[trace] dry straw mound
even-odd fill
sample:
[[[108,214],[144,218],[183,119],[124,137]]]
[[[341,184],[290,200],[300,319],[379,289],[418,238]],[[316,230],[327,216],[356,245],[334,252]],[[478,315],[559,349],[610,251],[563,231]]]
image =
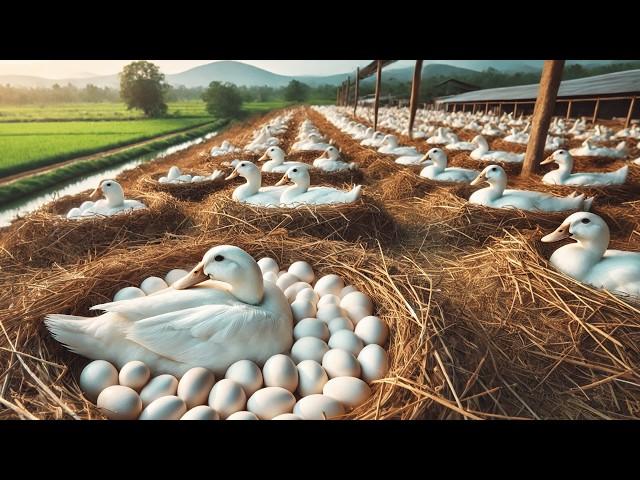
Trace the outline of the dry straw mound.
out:
[[[160,192],[164,192],[179,200],[190,201],[197,201],[201,200],[210,194],[226,187],[229,184],[222,178],[212,180],[208,180],[200,182],[180,183],[175,184],[169,183],[161,183],[157,181],[164,174],[156,174],[142,177],[139,184],[140,188]]]

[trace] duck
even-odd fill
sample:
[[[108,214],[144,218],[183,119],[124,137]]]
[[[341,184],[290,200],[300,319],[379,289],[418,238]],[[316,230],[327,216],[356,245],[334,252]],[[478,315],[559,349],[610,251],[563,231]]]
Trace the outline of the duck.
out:
[[[481,135],[478,135],[472,139],[472,143],[476,144],[477,148],[471,152],[470,157],[475,160],[484,161],[499,161],[509,163],[521,163],[524,158],[524,154],[519,154],[503,151],[491,151],[485,138]]]
[[[422,169],[420,176],[436,181],[447,182],[452,182],[469,183],[477,177],[480,172],[470,169],[451,167],[447,167],[448,158],[446,153],[441,148],[432,148],[424,156],[425,160],[431,160],[432,164]]]
[[[285,152],[280,148],[276,146],[268,148],[263,155],[257,160],[260,162],[270,159],[270,160],[263,164],[261,170],[265,172],[285,173],[291,166],[304,165],[303,163],[297,162],[285,161]]]
[[[320,169],[327,172],[333,172],[349,170],[354,170],[358,168],[357,164],[353,162],[348,163],[340,160],[340,154],[337,148],[333,146],[330,146],[324,151],[322,155],[313,161],[313,167]]]
[[[296,151],[313,151],[318,150],[323,151],[330,146],[330,144],[323,142],[320,134],[314,133],[309,133],[306,140],[302,140],[297,142],[292,145],[291,150]]]
[[[576,173],[571,173],[573,168],[574,162],[573,156],[566,150],[561,149],[556,151],[542,162],[541,165],[549,164],[554,162],[558,164],[559,168],[548,173],[543,176],[542,181],[546,184],[565,185],[588,186],[613,185],[625,184],[628,173],[629,167],[626,165],[613,172],[600,172],[588,173],[584,172]]]
[[[448,150],[467,151],[472,151],[476,149],[477,145],[472,142],[468,142],[460,141],[458,137],[454,132],[449,135],[449,143],[444,148]]]
[[[559,271],[583,283],[619,294],[623,294],[635,297],[640,297],[640,252],[634,252],[608,249],[610,238],[610,231],[606,222],[598,215],[588,212],[576,212],[567,217],[555,231],[543,237],[541,241],[547,243],[555,242],[569,238],[576,241],[563,246],[554,251],[550,258],[551,265]]]
[[[627,155],[626,141],[621,141],[615,148],[601,147],[597,147],[593,146],[590,139],[588,139],[583,142],[581,147],[572,149],[568,152],[575,156],[594,156],[601,157],[622,158]]]
[[[275,206],[279,205],[281,196],[286,187],[271,186],[261,187],[261,172],[256,165],[248,161],[240,161],[235,167],[231,174],[224,179],[230,180],[238,176],[245,178],[248,181],[234,190],[232,194],[232,199],[238,202],[247,203],[262,206]]]
[[[352,138],[355,140],[357,140],[361,141],[373,137],[374,132],[375,132],[373,128],[372,127],[368,127],[364,132],[355,134]]]
[[[88,358],[106,360],[120,368],[129,361],[138,360],[148,365],[154,374],[170,374],[179,378],[192,367],[205,367],[222,376],[232,363],[241,360],[251,360],[261,365],[271,356],[288,351],[292,344],[292,313],[284,293],[274,284],[264,280],[257,262],[243,249],[230,245],[218,245],[207,251],[200,262],[185,276],[167,288],[147,296],[95,305],[89,309],[106,312],[96,317],[89,317],[55,314],[46,315],[44,323],[53,337],[73,352]]]
[[[365,146],[380,147],[384,141],[385,137],[385,134],[376,131],[370,138],[365,139],[360,142],[361,145]]]
[[[503,134],[502,130],[501,130],[492,123],[488,123],[482,128],[481,133],[482,135],[493,136],[500,136]]]
[[[210,156],[214,157],[217,156],[226,155],[224,154],[239,152],[240,149],[232,145],[228,140],[224,140],[221,145],[222,146],[216,147],[214,145],[210,151]]]
[[[378,148],[378,152],[398,156],[421,156],[415,147],[402,147],[398,146],[397,137],[394,135],[389,134],[385,136],[381,146]]]
[[[469,197],[469,202],[494,208],[517,208],[523,210],[541,212],[556,212],[570,210],[589,210],[593,201],[593,197],[585,198],[584,194],[578,195],[574,192],[571,196],[559,197],[542,192],[506,189],[507,183],[507,176],[503,168],[498,165],[488,165],[470,184],[477,185],[486,181],[490,186],[476,191]]]
[[[450,142],[450,138],[447,131],[443,127],[439,127],[437,130],[435,135],[429,137],[426,141],[427,144],[446,144]]]
[[[273,136],[271,128],[268,126],[264,126],[259,132],[255,139],[245,146],[244,150],[256,153],[262,151],[271,146],[279,144],[279,139]]]
[[[306,165],[301,167],[291,167],[284,175],[280,181],[276,183],[276,186],[284,185],[291,181],[295,185],[287,187],[280,197],[281,206],[314,205],[322,205],[340,203],[352,203],[359,199],[361,195],[362,185],[358,185],[349,191],[344,191],[329,187],[310,187],[310,179],[308,167]]]
[[[167,176],[160,177],[158,181],[160,183],[178,184],[183,183],[196,183],[205,181],[221,179],[224,175],[223,171],[217,170],[213,171],[209,176],[201,175],[197,175],[183,174],[178,167],[172,166],[169,171]]]
[[[105,198],[95,202],[89,201],[84,201],[80,208],[73,208],[67,213],[66,218],[71,219],[75,219],[84,217],[103,216],[109,216],[124,212],[147,208],[145,204],[136,200],[125,199],[124,192],[122,186],[114,180],[109,179],[101,182],[97,188],[90,194],[90,198],[95,198],[101,191]]]

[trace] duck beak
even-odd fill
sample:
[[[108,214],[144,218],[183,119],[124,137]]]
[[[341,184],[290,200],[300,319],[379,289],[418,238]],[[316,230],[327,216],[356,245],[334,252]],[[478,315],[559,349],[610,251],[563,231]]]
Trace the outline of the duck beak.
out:
[[[556,242],[570,237],[571,234],[569,230],[570,224],[568,223],[564,223],[558,227],[555,231],[541,238],[541,242],[547,243]]]
[[[555,162],[553,155],[551,155],[541,162],[540,165],[544,165],[549,164]]]
[[[276,186],[280,186],[285,184],[288,183],[288,179],[289,181],[287,174],[286,174],[274,185]]]
[[[101,189],[100,184],[99,186],[95,188],[89,196],[89,198],[95,198],[99,196]]]
[[[266,152],[257,160],[260,162],[264,161],[268,159],[268,156]]]
[[[225,178],[225,180],[230,180],[238,176],[238,171],[234,169],[230,175]]]
[[[195,266],[189,274],[174,282],[171,287],[178,290],[186,289],[190,287],[198,284],[210,278],[204,272],[204,263],[200,262]]]
[[[476,185],[480,184],[483,182],[487,181],[487,178],[485,174],[483,173],[482,173],[476,177],[470,184],[475,186]]]

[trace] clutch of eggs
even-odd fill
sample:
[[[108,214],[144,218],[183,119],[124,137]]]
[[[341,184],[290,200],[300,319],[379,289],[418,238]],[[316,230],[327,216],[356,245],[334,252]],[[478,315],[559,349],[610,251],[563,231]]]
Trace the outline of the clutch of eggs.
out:
[[[107,361],[97,360],[88,364],[81,373],[79,383],[86,396],[110,419],[133,420],[256,420],[325,419],[338,418],[366,401],[372,393],[368,383],[385,377],[389,368],[388,354],[384,347],[390,331],[385,322],[373,315],[374,306],[371,298],[333,273],[317,278],[311,265],[303,261],[294,262],[288,269],[281,269],[275,259],[266,257],[257,261],[265,280],[276,284],[283,292],[291,307],[294,320],[292,351],[272,356],[261,366],[247,359],[236,362],[228,368],[223,378],[218,378],[209,370],[199,367],[191,368],[180,378],[165,374],[155,376],[142,361],[129,361],[119,370]],[[153,276],[143,280],[139,287],[131,286],[119,290],[112,298],[116,301],[146,296],[168,287],[189,272],[183,269],[173,269],[162,278]]]

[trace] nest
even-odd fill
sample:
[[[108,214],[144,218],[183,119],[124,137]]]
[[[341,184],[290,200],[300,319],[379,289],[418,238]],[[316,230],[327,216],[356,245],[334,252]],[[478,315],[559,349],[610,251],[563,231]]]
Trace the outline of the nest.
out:
[[[427,193],[440,188],[446,188],[457,196],[466,198],[478,187],[473,187],[468,184],[459,182],[438,182],[421,176],[417,174],[411,169],[406,168],[380,181],[378,189],[383,200],[396,200],[407,199],[413,197],[424,197]]]
[[[147,188],[154,191],[166,193],[179,200],[190,201],[197,201],[201,200],[210,194],[219,190],[228,185],[224,177],[213,180],[207,180],[200,182],[178,183],[161,183],[157,180],[164,174],[159,173],[149,176],[145,176],[140,179],[140,184],[141,188]]]
[[[335,172],[328,172],[315,168],[310,168],[309,171],[311,186],[317,186],[321,185],[336,186],[362,184],[364,180],[364,176],[363,171],[359,169],[353,170],[346,170]],[[273,185],[283,178],[284,173],[266,172],[262,172],[262,185],[267,186]]]

